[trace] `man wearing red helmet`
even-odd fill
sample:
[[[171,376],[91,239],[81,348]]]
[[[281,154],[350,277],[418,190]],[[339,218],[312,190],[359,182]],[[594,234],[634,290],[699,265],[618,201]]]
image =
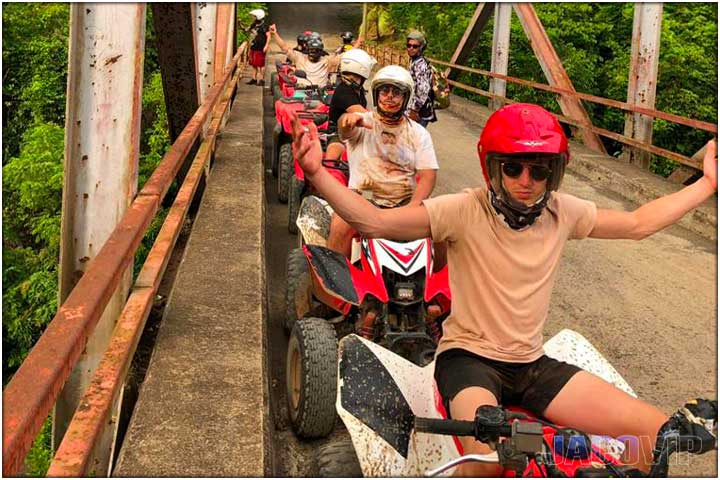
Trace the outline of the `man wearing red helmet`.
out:
[[[424,200],[423,204],[380,210],[335,181],[321,165],[322,152],[314,126],[306,133],[297,122],[295,126],[295,152],[305,173],[343,219],[366,236],[409,240],[431,236],[435,242],[445,241],[448,246],[449,279],[453,294],[452,312],[443,324],[443,335],[436,353],[436,383],[451,418],[472,420],[478,405],[516,404],[555,423],[601,435],[619,437],[630,434],[641,441],[627,450],[625,460],[635,459],[639,468],[647,470],[651,459],[637,453],[652,451],[658,430],[668,418],[659,409],[629,395],[589,373],[544,355],[542,334],[557,269],[566,240],[590,237],[609,239],[642,239],[672,224],[717,191],[717,144],[711,141],[704,159],[704,177],[675,193],[650,202],[631,212],[598,209],[595,204],[558,191],[569,157],[567,140],[556,118],[537,105],[515,104],[499,109],[488,119],[478,145],[482,169],[488,187],[470,188],[457,193]],[[500,472],[495,465],[468,463],[460,466],[456,473],[461,476],[497,476]],[[467,437],[461,438],[465,453],[488,453],[490,448]]]

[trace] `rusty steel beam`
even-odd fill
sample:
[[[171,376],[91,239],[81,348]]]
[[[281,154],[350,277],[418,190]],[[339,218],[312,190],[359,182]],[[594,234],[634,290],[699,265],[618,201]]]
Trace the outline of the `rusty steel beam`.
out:
[[[636,3],[634,9],[633,29],[631,47],[631,58],[628,81],[627,98],[628,103],[651,109],[655,107],[657,77],[659,60],[661,27],[663,7],[663,3]],[[653,127],[654,118],[636,113],[626,115],[624,135],[647,143],[652,143]],[[649,168],[650,154],[629,148],[624,153],[623,158],[644,168]]]
[[[122,274],[130,264],[147,228],[156,212],[160,201],[169,188],[184,157],[197,136],[205,119],[220,97],[223,85],[231,78],[232,70],[229,70],[223,80],[209,92],[207,102],[200,107],[191,121],[168,151],[158,167],[134,201],[66,300],[3,392],[3,474],[10,477],[16,474],[77,359],[119,282]],[[243,43],[234,58],[236,63],[248,44]]]
[[[559,86],[567,90],[575,91],[572,83],[546,33],[531,3],[514,3],[513,7],[527,36],[549,84]],[[590,118],[579,100],[571,96],[561,96],[558,101],[564,114],[575,119],[582,124],[592,125]],[[581,133],[585,145],[594,150],[606,154],[605,148],[598,136],[587,128],[582,128]]]
[[[510,45],[510,30],[512,10],[512,6],[507,3],[496,3],[495,11],[491,64],[491,71],[498,74],[507,75]],[[506,93],[506,81],[496,78],[490,78],[490,92],[504,97]],[[490,105],[492,110],[496,110],[502,106],[502,102],[492,99]]]
[[[505,80],[509,82],[530,87],[549,92],[570,96],[574,96],[580,99],[620,109],[625,111],[641,113],[653,117],[663,119],[675,123],[717,134],[718,130],[717,125],[699,120],[683,117],[675,114],[639,107],[635,105],[592,95],[564,89],[514,77],[499,74],[488,71],[454,64],[431,58],[427,58],[430,62],[456,69],[491,77]]]
[[[590,129],[595,133],[610,138],[626,145],[629,145],[673,160],[696,169],[702,169],[702,158],[698,156],[699,152],[694,155],[690,158],[674,152],[641,142],[631,138],[594,126],[580,123],[576,120],[569,117],[556,114],[551,112],[558,120],[580,128],[586,128]],[[448,80],[448,83],[459,88],[508,104],[516,103],[515,101],[456,81]]]
[[[59,286],[59,304],[63,302],[114,229],[134,197],[137,189],[145,27],[145,4],[84,3],[71,5],[69,46],[64,169]],[[57,399],[54,410],[52,444],[57,446],[61,439],[109,339],[129,289],[132,272],[129,268],[89,337],[86,346]],[[106,469],[111,462],[116,425],[106,427],[97,445],[95,463]]]
[[[168,120],[168,129],[171,142],[176,140],[199,106],[198,98],[197,73],[195,61],[194,34],[191,3],[169,2],[167,3],[151,3],[153,23],[156,35],[156,41],[166,109]],[[178,174],[178,182],[182,183],[190,164],[189,160],[197,150],[198,144],[194,143]]]
[[[214,78],[221,78],[225,72],[227,57],[228,42],[230,39],[230,34],[229,29],[233,4],[227,3],[217,3],[217,10],[215,26],[215,33],[214,58],[213,62],[214,66]]]
[[[215,73],[214,69],[215,51],[217,8],[218,4],[201,2],[193,4],[194,10],[194,17],[193,15],[195,42],[196,52],[195,56],[197,65],[198,102],[202,103],[215,83]]]
[[[451,62],[456,64],[465,63],[470,56],[480,37],[482,31],[493,14],[495,7],[495,3],[491,2],[480,2],[477,6],[470,21],[451,58]],[[448,69],[445,73],[449,78],[455,80],[457,73]]]
[[[151,308],[152,303],[201,178],[214,148],[216,136],[240,76],[239,67],[213,113],[213,120],[206,139],[200,147],[185,180],[180,189],[137,279],[116,327],[109,345],[80,403],[82,407],[76,411],[65,438],[57,451],[48,471],[48,477],[84,477],[95,472],[89,472],[91,456],[102,428],[110,416],[111,407],[121,395],[123,383]]]

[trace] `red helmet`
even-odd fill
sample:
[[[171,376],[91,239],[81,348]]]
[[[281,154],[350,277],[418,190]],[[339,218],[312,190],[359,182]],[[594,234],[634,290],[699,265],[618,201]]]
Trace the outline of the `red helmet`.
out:
[[[563,177],[565,167],[569,159],[568,142],[562,127],[554,116],[542,107],[534,104],[518,103],[502,107],[493,113],[486,122],[477,145],[482,171],[488,186],[498,192],[500,188],[500,162],[494,160],[510,155],[515,156],[535,158],[539,157],[550,158],[550,166],[552,173],[547,184],[547,191],[557,190]]]

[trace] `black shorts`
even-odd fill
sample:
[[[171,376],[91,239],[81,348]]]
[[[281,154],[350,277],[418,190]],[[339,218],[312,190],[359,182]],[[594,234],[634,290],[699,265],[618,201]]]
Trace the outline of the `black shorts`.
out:
[[[550,403],[575,373],[581,370],[579,367],[544,356],[530,363],[511,363],[489,359],[472,353],[463,349],[451,349],[441,353],[436,360],[434,376],[445,407],[450,416],[449,402],[463,389],[476,386],[482,387],[493,393],[500,405],[521,407],[541,417]]]

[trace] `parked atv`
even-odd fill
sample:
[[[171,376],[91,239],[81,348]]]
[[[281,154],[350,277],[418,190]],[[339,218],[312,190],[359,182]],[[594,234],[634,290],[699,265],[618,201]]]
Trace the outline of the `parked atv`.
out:
[[[407,242],[399,242],[386,239],[357,238],[353,240],[353,253],[350,258],[326,248],[332,210],[325,201],[315,196],[308,196],[303,201],[297,223],[301,236],[302,247],[290,251],[287,263],[286,328],[290,333],[287,360],[287,389],[291,422],[298,436],[309,438],[324,437],[332,431],[336,417],[334,406],[337,388],[336,364],[337,360],[337,339],[354,332],[370,341],[378,343],[418,365],[424,365],[431,361],[441,334],[441,323],[449,315],[451,299],[447,266],[433,273],[433,245],[429,238]]]
[[[411,477],[451,475],[457,465],[467,462],[495,463],[504,467],[503,476],[522,477],[603,477],[667,476],[669,456],[678,451],[701,453],[717,448],[717,402],[699,399],[688,403],[668,420],[658,434],[658,448],[653,453],[653,467],[648,475],[619,461],[626,445],[611,437],[590,435],[553,424],[514,407],[480,406],[473,421],[448,420],[433,378],[434,362],[421,368],[377,344],[350,334],[339,342],[337,410],[347,429],[351,440],[331,441],[319,450],[320,477],[357,476],[361,474],[367,477]],[[621,376],[584,337],[570,330],[564,330],[544,344],[544,351],[550,357],[580,366],[633,396],[634,392]],[[493,446],[495,452],[485,455],[464,455],[457,436],[472,436],[479,441]]]

